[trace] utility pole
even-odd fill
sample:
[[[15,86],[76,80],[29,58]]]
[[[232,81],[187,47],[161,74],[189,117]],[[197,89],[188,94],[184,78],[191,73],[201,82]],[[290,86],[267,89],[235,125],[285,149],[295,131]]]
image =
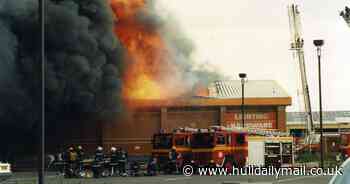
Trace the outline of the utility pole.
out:
[[[39,127],[39,136],[40,138],[39,143],[38,164],[38,184],[44,184],[45,182],[44,178],[45,174],[45,36],[44,38],[45,32],[45,4],[45,0],[38,0],[38,11],[39,19],[40,33],[40,44],[41,62],[41,78],[42,82],[41,87],[41,98],[42,96],[41,103],[42,108],[41,111],[41,123]]]

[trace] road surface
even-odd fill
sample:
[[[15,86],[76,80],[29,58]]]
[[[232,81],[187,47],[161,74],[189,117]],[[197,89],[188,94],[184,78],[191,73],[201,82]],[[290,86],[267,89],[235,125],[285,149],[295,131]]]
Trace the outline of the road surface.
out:
[[[273,183],[290,184],[327,184],[330,179],[330,176],[290,176],[282,177],[277,180],[276,178],[269,176],[200,176],[196,175],[196,176],[187,177],[182,175],[166,175],[151,177],[112,177],[96,179],[66,179],[60,176],[53,174],[51,174],[46,177],[45,184],[227,184],[248,183],[269,184]],[[13,177],[6,181],[0,184],[36,184],[36,173],[15,173]]]

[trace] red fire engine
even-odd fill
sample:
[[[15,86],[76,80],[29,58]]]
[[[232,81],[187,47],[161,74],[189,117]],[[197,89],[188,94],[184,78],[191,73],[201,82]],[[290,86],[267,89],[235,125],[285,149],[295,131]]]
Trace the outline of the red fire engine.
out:
[[[200,129],[196,132],[192,133],[191,139],[192,157],[192,163],[196,166],[225,166],[223,165],[241,167],[245,166],[247,160],[248,152],[248,144],[247,139],[248,133],[246,132],[233,130],[221,127],[212,127],[209,129]]]
[[[185,128],[175,129],[172,133],[159,133],[154,135],[153,140],[153,145],[152,156],[158,159],[159,162],[162,168],[162,165],[166,165],[168,160],[169,154],[169,152],[173,149],[175,150],[177,154],[179,159],[180,159],[185,163],[190,163],[192,154],[190,144],[190,139],[193,129]]]
[[[345,159],[349,157],[350,155],[350,132],[343,132],[341,133],[340,134],[340,147],[339,147],[343,158]]]

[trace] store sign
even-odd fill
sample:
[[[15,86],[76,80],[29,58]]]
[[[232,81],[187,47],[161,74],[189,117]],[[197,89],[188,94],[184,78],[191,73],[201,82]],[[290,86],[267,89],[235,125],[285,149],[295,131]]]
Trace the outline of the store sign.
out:
[[[244,113],[244,122],[245,120],[244,126],[248,128],[272,129],[276,129],[276,113],[274,112],[248,112]],[[237,127],[242,126],[242,116],[241,112],[226,112],[224,116],[224,121],[226,124],[226,126]]]

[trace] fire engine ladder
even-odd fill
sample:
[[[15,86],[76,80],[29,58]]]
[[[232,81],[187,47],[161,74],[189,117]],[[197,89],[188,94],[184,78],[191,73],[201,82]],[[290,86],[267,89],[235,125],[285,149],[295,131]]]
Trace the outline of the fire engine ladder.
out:
[[[312,144],[318,142],[314,132],[312,113],[311,106],[309,91],[305,66],[305,62],[304,51],[303,47],[304,43],[301,32],[301,28],[300,13],[297,5],[293,4],[288,6],[288,10],[289,22],[291,37],[291,49],[293,52],[293,57],[298,63],[301,82],[302,91],[304,106],[306,114],[305,118],[306,122],[307,135],[305,138],[305,143]]]
[[[345,9],[346,10],[341,11],[340,16],[342,16],[345,21],[350,28],[350,8],[346,6]]]
[[[215,126],[211,126],[210,129],[215,130],[220,130],[229,131],[238,132],[247,133],[250,135],[256,135],[267,136],[284,137],[290,136],[288,133],[279,131],[271,130],[266,130],[253,128],[249,128],[233,127]]]
[[[172,131],[177,132],[198,132],[198,129],[197,128],[185,127],[180,127],[176,128]]]

